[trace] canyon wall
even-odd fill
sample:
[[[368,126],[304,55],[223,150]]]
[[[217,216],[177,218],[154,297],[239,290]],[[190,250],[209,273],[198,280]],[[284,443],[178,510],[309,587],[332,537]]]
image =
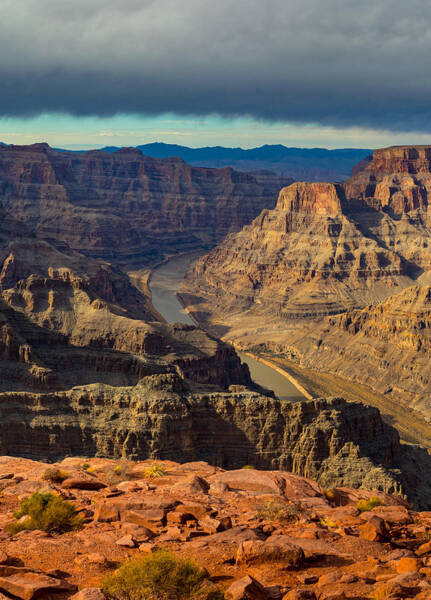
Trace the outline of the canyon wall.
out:
[[[367,489],[379,489],[392,493],[407,493],[412,502],[429,507],[429,482],[414,474],[417,464],[429,469],[431,458],[424,452],[415,449],[416,465],[411,469],[407,465],[412,463],[408,448],[400,444],[396,430],[382,422],[379,412],[375,409],[337,399],[308,401],[294,404],[234,387],[227,392],[192,393],[185,381],[176,374],[144,376],[135,387],[116,388],[100,384],[75,388],[71,391],[36,394],[12,392],[0,394],[0,454],[53,459],[73,455],[166,459],[186,461],[204,460],[226,468],[239,468],[249,463],[260,468],[282,469],[318,479],[323,486],[346,485]]]
[[[206,323],[214,319],[211,309],[220,309],[220,328],[231,318],[239,318],[254,344],[256,331],[268,343],[268,322],[277,334],[269,339],[285,344],[294,339],[299,357],[308,354],[293,335],[328,319],[386,301],[392,290],[405,290],[415,278],[421,276],[428,262],[428,250],[418,232],[427,230],[423,205],[416,213],[396,217],[382,209],[375,221],[376,209],[366,198],[350,199],[346,188],[329,184],[296,184],[282,191],[276,208],[269,211],[273,192],[252,177],[230,170],[192,169],[176,158],[163,161],[144,158],[138,151],[126,150],[113,154],[56,152],[45,145],[0,148],[0,453],[51,459],[72,455],[120,456],[203,460],[234,468],[250,463],[260,467],[288,469],[318,479],[325,487],[342,484],[408,494],[412,502],[424,504],[430,496],[428,479],[416,474],[429,471],[427,453],[401,445],[396,431],[383,423],[377,410],[336,399],[290,404],[256,388],[233,348],[195,326],[160,323],[146,295],[133,286],[121,267],[159,260],[165,253],[212,243],[229,231],[238,229],[264,209],[251,225],[228,238],[194,267],[186,282],[193,310],[207,293],[213,305],[196,316]],[[345,335],[350,325],[330,324]],[[291,323],[292,337],[287,339],[284,323]],[[397,247],[388,244],[393,231]]]
[[[314,369],[338,373],[396,398],[421,412],[427,419],[431,419],[429,364],[430,354],[428,339],[430,335],[428,294],[431,281],[431,228],[428,195],[431,185],[431,147],[397,147],[375,151],[371,160],[363,161],[344,185],[325,183],[295,183],[281,191],[275,209],[263,211],[250,225],[229,236],[208,254],[193,264],[183,286],[181,297],[196,319],[207,328],[244,348],[260,347],[275,351]]]
[[[127,148],[111,153],[100,151],[77,153],[53,150],[46,144],[36,144],[29,146],[14,146],[0,147],[0,198],[4,207],[17,219],[29,225],[40,238],[65,242],[73,249],[88,256],[130,267],[156,262],[166,254],[212,246],[229,232],[237,230],[250,221],[264,208],[274,206],[279,189],[292,180],[263,173],[261,177],[235,171],[230,168],[216,169],[192,167],[179,158],[157,159],[146,157],[137,149]]]

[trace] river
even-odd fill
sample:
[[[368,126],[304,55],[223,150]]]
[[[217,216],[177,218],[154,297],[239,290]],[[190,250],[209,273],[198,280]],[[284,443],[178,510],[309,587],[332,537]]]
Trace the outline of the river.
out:
[[[199,257],[201,252],[174,257],[155,269],[151,276],[150,285],[153,307],[169,322],[179,322],[187,324],[195,324],[191,318],[184,309],[177,298],[176,293],[191,262]],[[288,379],[270,367],[238,351],[241,360],[248,365],[252,379],[261,386],[274,391],[280,399],[287,400],[294,402],[304,400],[304,397]]]

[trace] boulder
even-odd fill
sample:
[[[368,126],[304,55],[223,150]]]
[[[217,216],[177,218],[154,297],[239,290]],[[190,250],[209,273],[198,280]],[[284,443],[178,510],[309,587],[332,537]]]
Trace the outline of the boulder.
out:
[[[270,596],[263,586],[255,579],[248,575],[234,582],[226,591],[225,595],[228,600],[270,600]]]
[[[199,520],[199,525],[203,531],[210,534],[219,532],[228,529],[232,527],[232,525],[230,517],[224,517],[219,519],[217,518],[213,518],[206,516]]]
[[[375,594],[377,595],[379,590],[383,590],[386,594],[384,598],[391,597],[405,598],[414,596],[420,592],[421,588],[421,576],[417,573],[403,573],[389,580],[384,584],[377,584],[375,588]]]
[[[210,494],[223,494],[229,491],[229,487],[226,482],[219,481],[215,481],[211,483],[209,491]]]
[[[398,574],[410,573],[419,571],[422,565],[420,559],[411,557],[405,557],[397,561],[395,567]]]
[[[156,534],[148,528],[131,523],[126,522],[122,524],[121,530],[124,534],[128,535],[132,535],[134,539],[138,542],[142,542],[147,541],[155,537]]]
[[[319,577],[317,586],[318,585],[320,587],[335,583],[339,581],[342,576],[342,574],[336,571],[331,571],[331,572],[323,574],[323,575]]]
[[[385,521],[390,525],[404,525],[411,524],[413,521],[412,517],[407,509],[403,506],[380,506],[373,509],[372,513],[376,515]]]
[[[165,511],[158,509],[147,509],[145,510],[128,510],[121,514],[121,520],[127,522],[136,524],[147,528],[151,530],[155,528],[162,527],[165,523]]]
[[[179,492],[190,494],[207,494],[210,487],[207,481],[201,477],[193,474],[187,477],[186,481],[181,481],[177,483],[172,486],[172,492]]]
[[[270,494],[279,495],[290,500],[297,500],[311,498],[324,498],[323,490],[318,484],[298,475],[283,471],[263,471],[252,469],[239,469],[216,474],[207,479],[212,486],[216,483],[221,483],[227,485],[230,490],[243,491],[255,494]]]
[[[170,512],[166,515],[167,523],[178,524],[184,524],[190,521],[195,521],[197,520],[195,516],[186,510],[181,510],[181,505],[175,510]]]
[[[359,533],[359,537],[371,541],[381,541],[386,537],[387,533],[385,522],[383,519],[373,514],[364,524],[358,527]]]
[[[190,515],[197,520],[201,519],[208,516],[213,516],[215,513],[211,508],[200,503],[188,502],[186,503],[177,505],[172,513],[178,513],[182,515]],[[171,519],[175,518],[173,514],[171,513]],[[185,520],[189,520],[188,518]]]
[[[75,489],[91,491],[96,491],[108,487],[103,482],[93,479],[89,479],[69,478],[62,481],[61,487],[65,489]]]
[[[135,540],[131,534],[124,536],[119,539],[116,541],[116,545],[126,547],[133,548],[137,545],[136,544]]]
[[[47,575],[31,572],[13,574],[5,577],[0,577],[0,589],[5,592],[14,596],[22,600],[31,600],[36,597],[41,597],[42,593],[47,594],[54,591],[75,591],[77,587],[62,580],[47,576]]]
[[[94,514],[94,520],[100,522],[111,522],[120,520],[120,511],[119,507],[117,503],[109,502],[101,502],[96,505],[96,508]]]
[[[295,567],[301,565],[304,561],[304,553],[302,549],[295,545],[286,541],[275,541],[270,538],[265,541],[246,541],[241,543],[238,548],[236,559],[236,564],[250,564],[270,562],[283,562],[286,567]]]
[[[431,554],[431,541],[429,541],[422,544],[417,548],[416,553],[417,556],[423,556],[429,554]]]

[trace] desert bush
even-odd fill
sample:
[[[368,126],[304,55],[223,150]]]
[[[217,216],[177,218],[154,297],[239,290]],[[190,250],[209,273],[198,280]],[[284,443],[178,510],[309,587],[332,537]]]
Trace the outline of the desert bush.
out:
[[[327,500],[331,502],[333,502],[335,499],[335,493],[333,489],[326,489],[325,491],[324,489],[324,494]]]
[[[120,568],[105,579],[103,585],[103,593],[111,600],[223,600],[223,594],[208,582],[207,572],[196,565],[191,559],[177,559],[171,552],[160,550],[152,554],[125,562]]]
[[[256,514],[258,518],[271,521],[281,521],[294,522],[300,517],[301,511],[297,505],[293,504],[282,504],[275,501],[269,501],[258,507]]]
[[[332,520],[327,516],[326,516],[320,519],[320,521],[321,525],[332,528],[337,526],[336,522]]]
[[[380,506],[383,504],[381,500],[377,497],[373,497],[367,500],[363,499],[358,501],[357,506],[361,513],[364,512],[370,511],[375,507]]]
[[[129,467],[127,463],[121,463],[109,469],[106,473],[106,479],[109,484],[114,484],[130,480],[133,476],[133,474]],[[90,470],[87,471],[90,472]]]
[[[166,470],[162,465],[158,464],[154,464],[146,469],[143,475],[147,478],[153,478],[162,477],[166,474]]]
[[[392,588],[389,583],[388,585],[387,583],[380,586],[375,589],[371,596],[373,600],[385,600],[390,597],[392,597]]]
[[[245,465],[241,468],[244,469],[255,469],[255,467],[251,465]]]
[[[61,483],[69,477],[69,473],[58,468],[53,467],[45,470],[42,476],[42,480],[48,481],[52,483]]]
[[[91,465],[88,463],[83,463],[81,466],[82,469],[86,471],[89,471],[91,469]]]
[[[50,532],[57,532],[61,533],[82,527],[84,520],[82,516],[77,513],[75,505],[72,503],[64,500],[59,496],[51,493],[36,492],[21,501],[20,509],[13,514],[17,521],[9,525],[8,530],[13,534],[23,530],[33,530],[38,529]]]

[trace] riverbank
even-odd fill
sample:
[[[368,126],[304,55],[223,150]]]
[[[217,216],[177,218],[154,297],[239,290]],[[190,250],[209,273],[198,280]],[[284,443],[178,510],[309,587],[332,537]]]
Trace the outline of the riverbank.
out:
[[[290,371],[293,377],[314,397],[342,397],[349,401],[357,402],[378,408],[382,416],[383,420],[397,429],[403,442],[420,445],[427,448],[431,448],[431,424],[423,419],[421,415],[402,404],[377,392],[366,386],[346,379],[341,376],[327,372],[309,370],[283,357],[277,356],[272,356],[268,359],[274,364]],[[265,360],[268,355],[264,355]]]
[[[292,383],[304,397],[308,399],[330,397],[341,397],[351,402],[357,402],[377,408],[381,413],[383,420],[397,429],[401,440],[406,443],[420,445],[427,448],[431,448],[431,425],[417,413],[405,406],[390,399],[366,386],[346,379],[337,375],[322,371],[315,371],[302,367],[297,364],[282,357],[265,354],[261,355],[245,351],[229,340],[225,339],[226,343],[231,343],[239,354],[250,356],[255,360],[272,368]],[[202,327],[188,308],[184,309],[196,325]]]
[[[313,396],[299,383],[299,381],[285,370],[279,366],[270,361],[252,353],[248,352],[239,351],[234,344],[230,344],[233,345],[239,354],[243,354],[250,357],[259,362],[271,368],[280,374],[292,383],[305,398],[309,400],[313,400]]]
[[[276,365],[269,360],[263,358],[250,352],[245,352],[232,342],[228,340],[223,340],[227,343],[234,347],[243,362],[245,362],[250,365],[245,357],[264,365],[280,375],[290,382],[304,399],[313,399],[313,396],[300,384],[298,380],[280,366]],[[184,306],[181,300],[181,294],[175,293],[177,300],[184,310],[188,315],[193,323],[198,327],[202,328],[202,326],[196,319],[186,306]],[[262,387],[269,387],[265,385]]]
[[[240,348],[233,343],[242,361],[248,364],[252,378],[263,387],[274,390],[277,396],[293,402],[320,397],[342,397],[349,401],[358,402],[378,408],[386,422],[396,427],[403,441],[412,444],[418,444],[431,449],[431,425],[416,413],[396,402],[362,385],[327,372],[309,370],[280,356],[267,353],[257,354]],[[202,327],[193,314],[181,301],[181,295],[178,291],[182,280],[194,255],[199,256],[200,252],[190,252],[168,259],[152,271],[147,283],[153,299],[154,310],[166,321],[177,321]],[[151,286],[152,278],[158,287],[154,295]],[[232,343],[226,336],[224,340],[228,343]]]
[[[203,253],[198,251],[184,253],[166,260],[152,271],[147,277],[149,293],[155,314],[160,314],[165,322],[178,322],[200,326],[189,312],[184,309],[179,297],[178,292],[181,282],[188,269],[190,262]],[[252,378],[259,386],[273,391],[280,399],[292,402],[303,401],[306,397],[302,392],[281,369],[277,369],[256,359],[252,355],[240,354],[241,361],[247,364]]]

